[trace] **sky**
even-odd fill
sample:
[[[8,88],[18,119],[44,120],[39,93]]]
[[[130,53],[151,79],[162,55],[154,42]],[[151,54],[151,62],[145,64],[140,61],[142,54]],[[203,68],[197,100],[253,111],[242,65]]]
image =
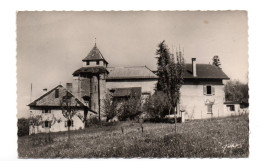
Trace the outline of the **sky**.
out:
[[[222,70],[233,80],[238,80],[245,83],[248,82],[248,34],[247,13],[244,11],[194,11],[142,12],[114,12],[92,12],[88,11],[76,12],[30,12],[24,11],[17,13],[17,101],[18,117],[28,117],[29,111],[28,104],[35,99],[41,96],[43,88],[51,89],[60,84],[64,85],[68,82],[72,82],[72,73],[82,66],[82,60],[94,46],[96,37],[96,43],[102,54],[108,62],[110,66],[146,66],[153,70],[156,70],[156,63],[155,52],[159,43],[164,40],[172,52],[178,48],[184,51],[184,58],[186,63],[191,63],[191,58],[197,58],[197,63],[212,63],[212,59],[214,55],[219,55],[222,66]],[[32,97],[31,94],[31,83],[32,85]]]

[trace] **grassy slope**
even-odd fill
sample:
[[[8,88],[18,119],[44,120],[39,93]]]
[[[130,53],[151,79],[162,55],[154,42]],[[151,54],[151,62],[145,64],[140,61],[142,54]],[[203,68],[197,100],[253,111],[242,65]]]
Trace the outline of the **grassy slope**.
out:
[[[18,149],[19,157],[24,158],[94,158],[121,157],[126,157],[130,158],[135,157],[248,157],[249,153],[249,141],[248,116],[238,116],[240,117],[235,117],[207,120],[201,120],[178,124],[178,134],[174,135],[174,124],[159,124],[147,123],[143,124],[144,128],[144,133],[141,133],[140,126],[138,123],[125,122],[115,126],[97,127],[91,127],[84,130],[75,131],[71,133],[71,141],[69,146],[67,143],[67,133],[52,133],[51,136],[53,140],[53,143],[43,144],[40,140],[46,137],[46,135],[40,134],[40,135],[20,137],[18,140]],[[37,145],[33,145],[34,136],[36,140]],[[121,131],[122,126],[124,129],[124,135]]]

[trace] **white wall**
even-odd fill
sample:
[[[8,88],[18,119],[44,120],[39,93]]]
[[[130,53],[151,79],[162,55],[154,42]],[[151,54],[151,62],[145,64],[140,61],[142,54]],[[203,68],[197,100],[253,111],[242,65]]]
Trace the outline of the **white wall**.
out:
[[[36,116],[37,115],[41,115],[43,120],[52,120],[54,115],[57,121],[58,120],[62,120],[58,123],[56,120],[56,122],[53,126],[52,124],[50,131],[53,132],[63,131],[67,131],[68,129],[65,125],[66,118],[63,116],[62,111],[63,110],[54,109],[56,110],[51,110],[51,113],[42,113],[42,111],[41,109],[37,110],[33,109],[35,110],[30,110],[30,115]],[[72,130],[81,129],[85,128],[84,127],[84,123],[77,117],[79,116],[75,116],[72,118],[74,126],[69,128]],[[35,128],[35,133],[44,133],[49,131],[49,128],[42,128],[42,125],[39,126]],[[82,110],[78,110],[78,113],[80,113],[80,115],[84,116],[84,111]],[[29,134],[31,134],[33,129],[31,125]]]
[[[88,66],[87,63],[88,62],[83,62],[83,67],[88,67],[101,66],[105,66],[104,63],[104,61],[100,60],[99,61],[99,65],[96,64],[96,61],[90,61]]]
[[[222,85],[214,85],[215,87],[215,95],[208,96],[203,94],[203,85],[183,85],[181,88],[180,108],[185,110],[185,119],[199,119],[215,117],[223,117],[224,115],[224,108],[223,108],[225,96],[224,91],[224,86]],[[212,109],[212,114],[207,113],[207,107],[205,104],[207,100],[211,101],[215,101],[213,106]]]
[[[248,108],[242,109],[240,108],[240,104],[227,104],[223,105],[224,107],[224,115],[227,116],[234,116],[243,114],[248,113]],[[235,109],[234,111],[230,111],[230,107],[226,106],[229,105],[234,105]]]
[[[157,80],[137,80],[139,81],[133,80],[130,80],[126,81],[107,81],[106,83],[106,87],[107,89],[116,88],[123,88],[136,87],[140,87],[142,88],[142,92],[150,92],[151,94],[154,93],[155,85],[156,87]]]

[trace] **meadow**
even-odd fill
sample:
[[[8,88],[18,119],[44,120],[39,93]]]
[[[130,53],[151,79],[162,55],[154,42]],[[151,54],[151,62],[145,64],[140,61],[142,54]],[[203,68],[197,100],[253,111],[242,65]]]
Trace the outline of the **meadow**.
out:
[[[238,158],[244,158],[249,156],[249,119],[247,115],[224,118],[197,120],[177,124],[177,133],[174,132],[175,124],[159,123],[143,123],[143,133],[139,123],[128,121],[105,126],[98,125],[89,127],[85,129],[75,131],[71,131],[71,138],[69,143],[67,132],[51,133],[51,142],[44,142],[49,134],[39,134],[28,136],[18,137],[18,150],[19,158],[135,158],[139,157],[144,158],[167,158],[171,157],[178,158],[212,158],[210,157],[219,158],[227,157]]]

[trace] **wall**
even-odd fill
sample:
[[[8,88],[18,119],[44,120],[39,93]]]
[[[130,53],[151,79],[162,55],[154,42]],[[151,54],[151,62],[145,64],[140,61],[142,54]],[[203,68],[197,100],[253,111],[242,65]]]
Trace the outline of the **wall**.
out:
[[[89,65],[87,65],[87,62],[83,62],[83,67],[90,67],[101,66],[105,66],[105,65],[104,61],[100,60],[99,61],[99,65],[96,64],[96,61],[89,61]]]
[[[224,106],[224,115],[227,116],[234,116],[248,113],[248,108],[242,109],[240,108],[240,104],[226,104],[222,105]],[[234,111],[230,111],[230,107],[227,107],[227,105],[234,105],[235,109]]]
[[[152,95],[154,92],[154,90],[156,86],[157,80],[152,80],[146,79],[148,80],[123,80],[125,81],[119,80],[107,80],[106,84],[106,88],[108,89],[115,88],[123,88],[136,87],[140,87],[142,88],[142,92],[150,92]]]
[[[203,85],[183,85],[180,90],[181,94],[180,103],[180,109],[184,109],[185,111],[184,115],[185,119],[199,119],[215,117],[223,117],[224,115],[224,101],[225,97],[224,90],[224,85],[214,85],[215,87],[215,95],[208,96],[203,94]],[[206,104],[205,104],[207,100],[210,101],[215,101],[213,106],[212,107],[212,114],[207,113],[207,108]]]
[[[62,112],[62,110],[57,109],[53,109],[52,108],[51,113],[42,113],[42,108],[35,108],[30,110],[30,115],[32,116],[41,115],[43,120],[43,121],[48,120],[53,120],[54,116],[56,119],[56,120],[61,120],[59,123],[56,121],[54,125],[51,126],[50,131],[52,132],[67,131],[69,127],[65,127],[65,123],[66,119],[63,115]],[[79,117],[75,115],[72,119],[73,121],[74,126],[69,128],[72,130],[82,129],[84,128],[84,124]],[[49,128],[42,127],[42,125],[39,126],[35,128],[35,133],[45,133],[49,132]],[[78,113],[80,113],[80,115],[84,116],[84,111],[82,110],[78,110]],[[33,130],[32,125],[31,127],[30,125],[29,134],[31,134]]]

